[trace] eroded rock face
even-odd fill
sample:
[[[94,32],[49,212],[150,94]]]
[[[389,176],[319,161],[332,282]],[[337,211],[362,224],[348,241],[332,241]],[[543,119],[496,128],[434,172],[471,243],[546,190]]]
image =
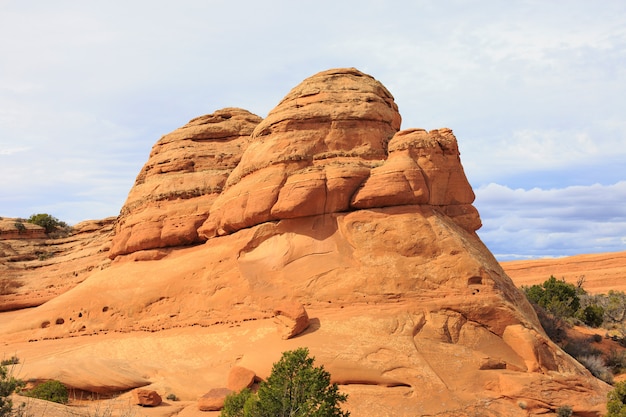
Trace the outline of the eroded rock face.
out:
[[[338,69],[319,73],[305,80],[291,91],[254,130],[250,145],[244,154],[240,163],[229,177],[226,188],[213,204],[210,217],[200,229],[200,234],[208,238],[229,233],[267,221],[345,211],[350,208],[350,198],[361,183],[368,177],[371,168],[386,158],[388,141],[399,130],[401,118],[392,96],[383,85],[372,77],[353,69]]]
[[[149,159],[140,172],[119,216],[110,257],[142,250],[185,245],[199,242],[197,229],[206,219],[214,199],[220,194],[231,171],[237,166],[254,128],[261,120],[258,116],[238,108],[227,108],[192,120],[186,125],[161,138],[154,146]]]
[[[263,120],[241,109],[226,109],[196,119],[158,141],[121,210],[110,257],[151,249],[187,245],[270,221],[363,209],[408,205],[435,205],[467,230],[474,231],[481,226],[479,215],[472,205],[474,195],[461,166],[456,139],[450,129],[433,130],[411,129],[399,132],[401,118],[392,96],[384,86],[372,77],[353,68],[324,71],[312,76],[293,89]]]
[[[67,291],[80,283],[95,271],[107,268],[112,263],[108,256],[116,218],[111,217],[106,219],[84,221],[73,226],[70,234],[66,237],[53,239],[27,238],[0,240],[0,312],[32,307],[40,305]]]
[[[196,172],[196,163],[166,157],[168,146],[183,147],[187,139],[164,141],[139,176],[120,217],[112,256],[128,254],[66,293],[9,321],[0,321],[0,335],[7,346],[49,347],[49,359],[33,354],[23,377],[38,379],[69,378],[54,373],[53,364],[101,355],[127,364],[125,371],[134,381],[148,379],[165,390],[175,386],[192,400],[204,394],[206,387],[223,387],[233,369],[246,370],[237,387],[268,378],[272,365],[284,351],[305,345],[350,397],[346,406],[354,416],[491,416],[550,414],[563,405],[571,405],[577,415],[602,416],[608,386],[595,378],[547,337],[532,308],[475,233],[481,222],[472,204],[475,197],[463,173],[456,139],[449,129],[400,131],[400,117],[390,94],[378,81],[351,68],[320,72],[299,85],[261,122],[239,113],[246,122],[229,146],[240,140],[240,160],[233,156],[223,168]],[[178,183],[186,191],[205,175],[220,185],[184,199],[156,198],[165,186],[167,196],[175,196]],[[107,383],[87,362],[75,371],[82,376],[70,386],[79,388]],[[200,409],[219,410],[229,389],[215,389],[197,403]],[[186,225],[176,238],[168,241],[165,224],[174,218]],[[65,338],[79,335],[81,343],[92,343],[84,348],[60,349]],[[206,239],[205,244],[167,250],[158,248]],[[218,126],[240,116],[223,117],[210,115]],[[284,330],[298,338],[286,338],[276,330],[276,319]],[[209,141],[214,148],[204,156],[219,155],[217,142]],[[190,202],[198,203],[192,211],[181,208]],[[113,350],[109,338],[123,341]]]
[[[461,166],[456,139],[450,129],[427,131],[415,129],[399,132],[401,117],[390,93],[375,79],[354,69],[339,69],[319,73],[307,79],[291,91],[253,132],[250,145],[229,177],[224,192],[216,198],[209,217],[199,230],[200,235],[207,238],[226,234],[268,221],[361,209],[423,204],[437,206],[467,230],[474,231],[481,226],[479,215],[472,205],[474,195]]]

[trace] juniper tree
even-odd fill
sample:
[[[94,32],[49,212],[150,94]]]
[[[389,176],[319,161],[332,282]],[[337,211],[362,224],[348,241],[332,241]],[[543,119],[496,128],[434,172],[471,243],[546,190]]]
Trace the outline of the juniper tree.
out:
[[[272,371],[267,380],[261,384],[257,393],[253,394],[247,391],[228,397],[221,415],[225,417],[349,417],[349,412],[341,411],[340,404],[347,400],[347,395],[339,393],[337,384],[330,384],[330,374],[321,366],[317,367],[313,365],[315,359],[308,356],[309,352],[307,348],[299,348],[293,351],[284,352],[281,359],[273,365]]]

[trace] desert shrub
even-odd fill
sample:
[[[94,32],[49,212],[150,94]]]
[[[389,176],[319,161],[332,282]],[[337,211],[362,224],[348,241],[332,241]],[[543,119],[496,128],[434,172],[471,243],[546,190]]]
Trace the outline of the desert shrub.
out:
[[[613,381],[613,375],[610,370],[606,365],[603,360],[601,356],[597,355],[586,355],[575,358],[582,364],[597,378],[602,380],[612,385]]]
[[[585,356],[599,356],[602,352],[592,345],[592,343],[594,340],[593,336],[592,336],[588,338],[573,338],[566,341],[562,349],[575,358],[579,358]]]
[[[25,225],[20,221],[16,221],[14,224],[15,228],[17,229],[19,234],[22,234],[26,229]]]
[[[570,406],[566,405],[560,407],[556,410],[557,412],[557,416],[560,417],[568,417],[572,416],[573,412],[572,408]]]
[[[178,401],[179,399],[175,394],[171,393],[167,395],[166,399],[172,401]]]
[[[11,398],[12,394],[22,388],[24,385],[23,381],[15,378],[11,369],[4,365],[0,365],[0,417],[13,417],[22,415],[23,408],[13,409],[13,402]]]
[[[568,317],[574,317],[580,306],[580,299],[579,295],[584,293],[581,287],[577,287],[572,284],[565,282],[565,279],[559,280],[552,276],[541,284],[529,286],[523,286],[522,289],[531,302],[540,306],[556,316],[561,318]]]
[[[626,381],[622,381],[615,384],[614,389],[607,394],[607,409],[608,413],[607,413],[606,417],[626,417]]]
[[[68,226],[65,222],[61,221],[55,217],[45,213],[41,213],[39,214],[34,214],[29,217],[28,222],[34,224],[44,227],[46,233],[50,233],[58,229],[68,228]]]
[[[620,374],[626,371],[626,351],[622,350],[610,349],[609,353],[606,356],[606,364],[612,371],[614,375]]]
[[[604,320],[604,308],[597,304],[590,304],[585,307],[580,309],[577,316],[582,322],[591,327],[597,328],[601,326]]]
[[[66,404],[68,402],[69,396],[67,388],[59,381],[55,380],[49,380],[37,386],[24,394],[27,396],[62,404]]]
[[[19,358],[16,356],[12,356],[12,357],[7,359],[3,359],[0,363],[1,366],[5,366],[19,364]]]
[[[606,324],[620,324],[624,322],[626,318],[626,294],[621,291],[615,291],[611,290],[605,297],[604,305],[605,317],[605,321],[609,323]]]
[[[313,367],[314,358],[308,357],[309,352],[307,348],[299,348],[293,351],[284,352],[281,359],[274,364],[270,375],[266,381],[260,384],[258,392],[254,394],[246,390],[228,397],[221,414],[222,417],[303,417],[307,416],[328,417],[346,417],[350,414],[341,410],[340,404],[346,401],[347,395],[339,393],[337,384],[330,384],[330,374],[321,367]]]
[[[253,392],[247,388],[241,391],[241,392],[229,395],[225,400],[224,404],[220,417],[244,417],[245,413],[244,410],[246,402],[254,401]]]

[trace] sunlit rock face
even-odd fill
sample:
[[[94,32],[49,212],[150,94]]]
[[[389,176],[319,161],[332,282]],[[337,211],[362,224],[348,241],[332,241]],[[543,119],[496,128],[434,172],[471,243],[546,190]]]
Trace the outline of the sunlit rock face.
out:
[[[181,392],[191,401],[210,391],[225,389],[232,367],[244,367],[253,378],[265,379],[281,352],[305,345],[349,397],[346,407],[355,416],[506,416],[550,414],[563,405],[572,406],[575,415],[602,416],[608,388],[547,338],[533,310],[474,231],[481,225],[460,160],[458,143],[450,129],[400,129],[400,115],[391,94],[375,78],[350,68],[320,72],[297,85],[263,120],[243,110],[226,109],[196,120],[159,140],[118,218],[111,256],[115,260],[71,290],[9,322],[0,322],[2,340],[55,341],[80,334],[79,342],[90,345],[25,361],[24,378],[63,379],[67,385],[89,390],[124,389],[149,384],[159,392]],[[57,368],[75,369],[72,375],[58,373]],[[115,350],[107,338],[116,338]]]
[[[261,119],[245,110],[234,108],[227,108],[194,119],[184,126],[162,137],[154,146],[148,160],[139,174],[119,215],[111,253],[112,257],[142,250],[193,244],[201,241],[196,230],[207,219],[212,202],[222,191],[229,174],[238,164],[252,132]]]

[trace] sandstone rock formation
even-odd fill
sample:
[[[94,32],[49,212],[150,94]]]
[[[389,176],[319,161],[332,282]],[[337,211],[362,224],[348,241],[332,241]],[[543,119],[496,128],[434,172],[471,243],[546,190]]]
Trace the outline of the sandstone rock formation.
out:
[[[580,278],[584,277],[583,289],[592,294],[606,294],[610,291],[626,291],[626,282],[623,278],[626,274],[626,252],[621,252],[579,255],[568,257],[502,262],[503,267],[507,274],[511,277],[518,287],[525,285],[541,284],[551,276],[564,279],[575,286]]]
[[[276,316],[276,321],[283,339],[288,339],[298,335],[308,328],[309,324],[310,324],[309,317],[303,305],[296,302],[284,302],[274,308],[274,313]]]
[[[0,240],[19,239],[19,240],[30,239],[44,239],[48,237],[44,228],[34,224],[26,222],[21,219],[11,218],[0,218]]]
[[[154,145],[149,159],[140,172],[119,215],[111,253],[112,257],[141,250],[186,245],[199,242],[197,229],[206,219],[213,201],[221,192],[229,174],[237,166],[254,127],[261,121],[259,117],[241,109],[225,108],[214,113],[193,119],[186,125],[164,136]]]
[[[139,176],[118,221],[110,257],[116,260],[72,289],[39,307],[0,319],[0,334],[8,349],[19,347],[19,354],[31,361],[25,372],[29,378],[48,378],[55,369],[37,365],[52,358],[59,363],[96,356],[112,363],[127,362],[122,376],[140,387],[149,378],[153,390],[185,393],[183,400],[194,401],[209,388],[220,390],[234,366],[245,368],[264,380],[283,351],[305,345],[349,397],[347,405],[353,416],[499,416],[552,414],[561,405],[571,405],[577,415],[601,416],[608,388],[549,340],[528,303],[475,233],[481,221],[472,204],[474,196],[462,170],[456,138],[449,129],[400,131],[400,116],[390,93],[373,78],[354,69],[337,69],[316,74],[294,88],[262,122],[244,111],[229,110],[230,120],[217,112],[207,117],[220,132],[223,123],[239,121],[226,142],[212,141],[205,160],[223,152],[224,165],[184,162],[166,154],[168,147],[199,146],[192,140],[161,140]],[[308,329],[295,338],[284,339],[275,330],[276,311],[283,302],[297,302],[310,317]],[[83,379],[73,378],[75,388],[91,387],[104,379],[87,364],[75,370]],[[213,392],[206,401],[215,402],[223,397]],[[78,347],[67,340],[80,335]],[[202,129],[191,122],[189,129]]]
[[[201,411],[218,411],[222,409],[224,405],[224,402],[227,396],[233,392],[226,388],[215,388],[200,397],[198,401],[198,409]]]
[[[132,391],[134,403],[141,406],[148,407],[154,407],[158,406],[162,403],[162,399],[160,395],[156,391],[152,390],[144,389],[136,389]]]
[[[235,366],[231,368],[228,377],[227,388],[234,392],[239,392],[244,389],[252,386],[255,381],[256,374],[252,371],[248,369],[244,368],[240,366]]]
[[[107,268],[111,262],[108,257],[115,218],[82,222],[74,226],[71,234],[65,238],[49,239],[12,239],[0,240],[0,312],[38,306],[69,290],[83,281],[94,271]]]

